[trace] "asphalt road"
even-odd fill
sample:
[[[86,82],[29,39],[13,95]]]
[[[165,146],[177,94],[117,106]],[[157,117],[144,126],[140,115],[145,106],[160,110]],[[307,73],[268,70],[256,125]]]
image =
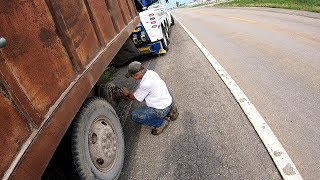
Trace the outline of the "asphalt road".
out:
[[[172,122],[166,130],[159,136],[151,135],[151,127],[142,126],[130,121],[130,112],[143,104],[136,102],[123,101],[115,108],[123,125],[125,140],[125,162],[120,179],[126,180],[131,179],[167,179],[171,180],[178,179],[249,179],[282,179],[265,147],[240,107],[218,75],[191,39],[178,23],[172,27],[170,49],[166,55],[150,58],[143,61],[144,65],[157,72],[164,79],[172,94],[179,109],[180,115],[176,121]],[[126,67],[120,68],[114,78],[116,84],[120,86],[126,86],[133,90],[138,83],[133,80],[124,78]]]
[[[295,11],[260,8],[200,8],[188,9],[173,10],[173,15],[184,24],[222,65],[245,93],[264,118],[278,138],[295,164],[304,179],[319,179],[320,175],[320,97],[320,14]]]

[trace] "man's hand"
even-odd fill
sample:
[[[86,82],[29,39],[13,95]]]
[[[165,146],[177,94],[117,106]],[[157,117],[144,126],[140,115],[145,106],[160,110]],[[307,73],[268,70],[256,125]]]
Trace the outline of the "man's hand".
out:
[[[132,100],[135,100],[135,98],[133,94],[125,87],[122,87],[121,90],[124,96],[125,96]]]
[[[128,96],[130,92],[129,91],[126,87],[122,87],[121,90],[124,96]]]

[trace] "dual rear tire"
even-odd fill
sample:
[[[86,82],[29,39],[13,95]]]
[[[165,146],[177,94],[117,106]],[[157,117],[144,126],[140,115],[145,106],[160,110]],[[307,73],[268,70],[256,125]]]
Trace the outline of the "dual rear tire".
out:
[[[172,27],[175,23],[173,16],[171,14],[171,25]]]
[[[168,46],[170,42],[169,39],[168,30],[167,32],[163,26],[162,29],[163,39],[161,41],[162,48],[166,50],[167,52],[168,50]]]

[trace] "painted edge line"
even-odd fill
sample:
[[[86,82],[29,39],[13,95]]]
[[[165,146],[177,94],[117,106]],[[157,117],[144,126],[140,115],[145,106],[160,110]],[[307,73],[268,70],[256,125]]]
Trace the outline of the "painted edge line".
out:
[[[196,38],[176,17],[174,17],[188,34],[195,43],[206,57],[220,77],[226,85],[233,95],[236,100],[239,104],[253,126],[268,151],[274,162],[283,179],[288,180],[301,180],[303,179],[299,172],[284,148],[274,134],[271,129],[257,110],[244,93],[236,83],[226,71],[219,63],[211,54]]]

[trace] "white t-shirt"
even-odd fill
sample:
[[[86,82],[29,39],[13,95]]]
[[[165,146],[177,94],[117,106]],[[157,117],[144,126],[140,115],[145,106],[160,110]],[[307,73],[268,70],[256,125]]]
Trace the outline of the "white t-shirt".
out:
[[[169,106],[172,102],[172,98],[165,83],[159,76],[157,73],[151,70],[147,70],[142,79],[137,89],[133,94],[137,100],[141,102],[144,100],[146,101],[146,106],[158,109],[163,109]]]

